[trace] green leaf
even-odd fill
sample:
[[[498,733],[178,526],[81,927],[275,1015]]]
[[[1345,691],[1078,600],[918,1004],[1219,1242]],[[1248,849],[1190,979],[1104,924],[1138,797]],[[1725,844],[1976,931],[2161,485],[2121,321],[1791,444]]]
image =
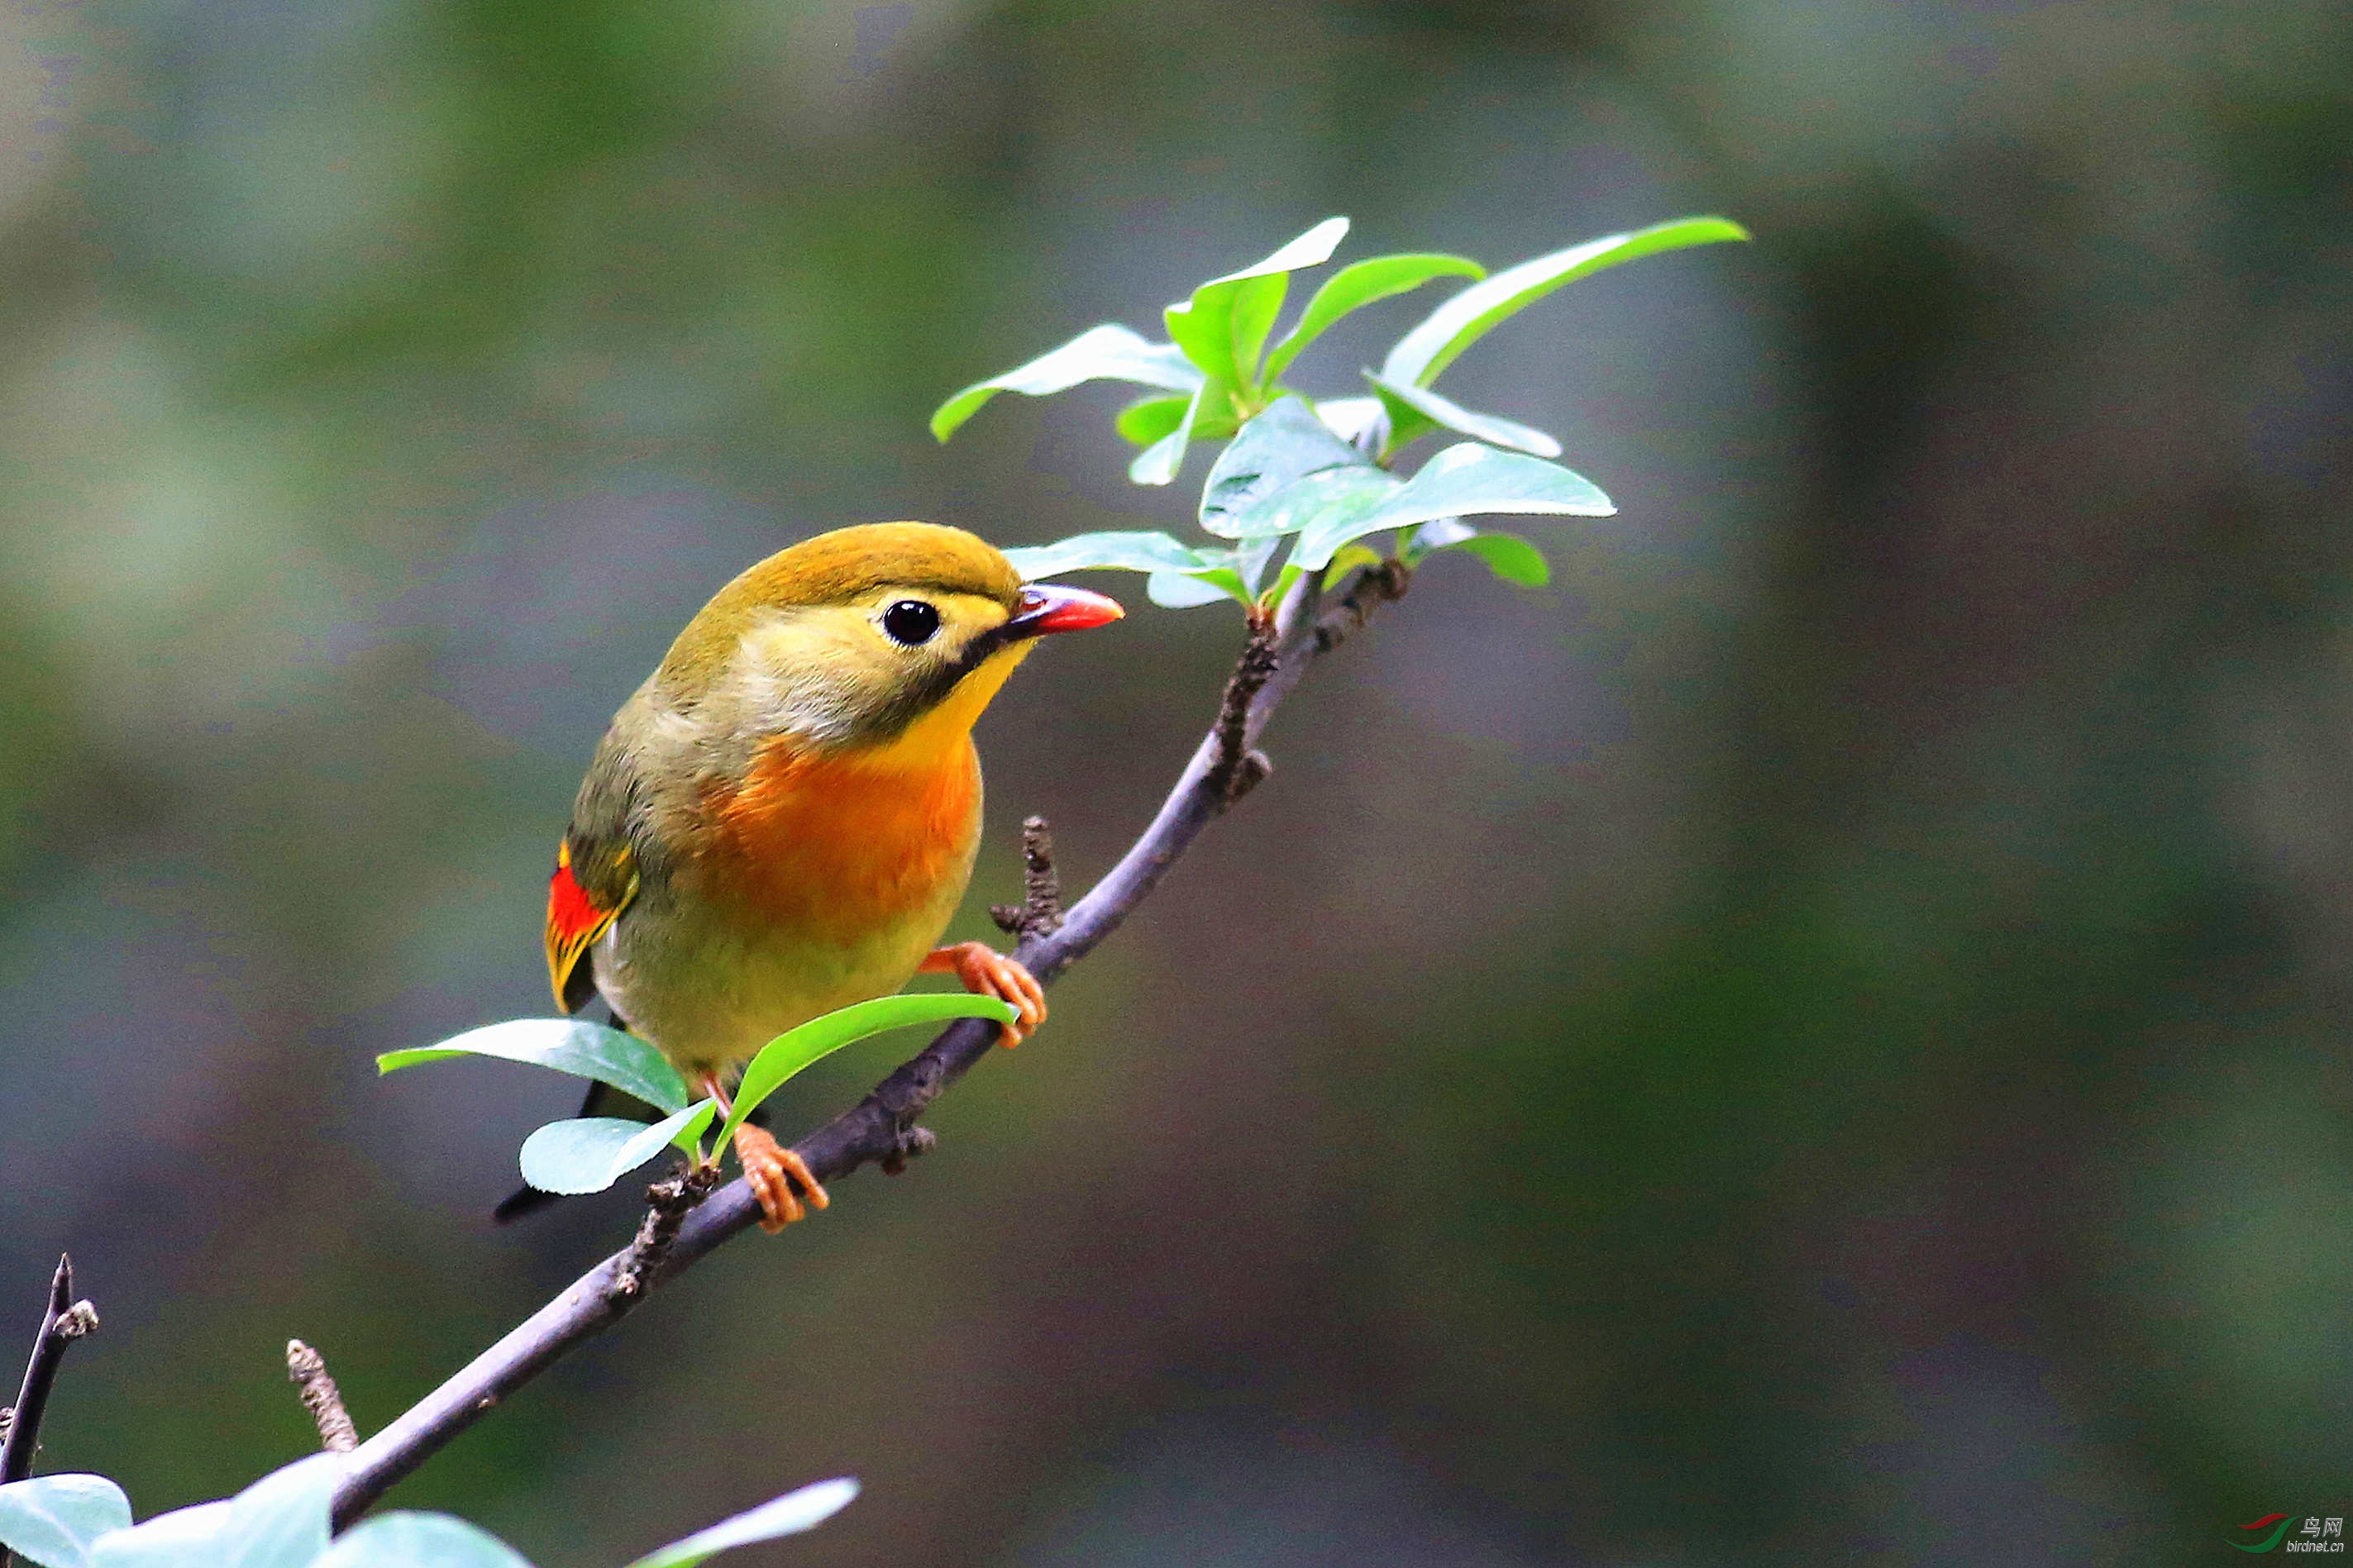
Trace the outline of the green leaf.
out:
[[[1129,405],[1116,418],[1115,428],[1122,437],[1139,447],[1149,447],[1171,434],[1183,420],[1187,409],[1192,400],[1189,395],[1169,395],[1146,398]]]
[[[1495,577],[1523,587],[1543,587],[1550,581],[1549,564],[1537,546],[1514,534],[1473,529],[1452,520],[1442,520],[1419,528],[1408,558],[1416,563],[1441,550],[1460,549],[1482,560]]]
[[[1136,456],[1128,468],[1128,479],[1138,485],[1161,486],[1172,481],[1182,468],[1191,433],[1213,384],[1206,384],[1192,395],[1176,427]]]
[[[522,1179],[535,1189],[573,1195],[603,1191],[673,1143],[687,1140],[681,1147],[691,1146],[717,1113],[716,1101],[706,1099],[650,1126],[614,1118],[582,1118],[557,1121],[540,1127],[524,1142],[519,1157]]]
[[[1638,258],[1689,246],[1750,237],[1741,226],[1719,217],[1693,217],[1668,222],[1638,231],[1605,237],[1523,263],[1467,288],[1450,299],[1392,348],[1380,369],[1382,378],[1395,384],[1426,387],[1462,352],[1498,323],[1569,281]]]
[[[132,1519],[127,1497],[113,1481],[95,1474],[60,1473],[0,1485],[0,1544],[45,1568],[89,1568],[90,1547],[101,1534],[129,1528]]]
[[[1319,289],[1296,323],[1267,356],[1264,375],[1271,384],[1302,352],[1343,317],[1362,307],[1412,289],[1442,275],[1483,279],[1486,269],[1471,258],[1440,254],[1398,254],[1370,258],[1352,264],[1334,275]]]
[[[1359,543],[1352,543],[1343,547],[1334,554],[1326,568],[1324,585],[1327,592],[1337,586],[1348,572],[1360,567],[1378,567],[1383,560],[1378,552]]]
[[[531,1064],[607,1083],[669,1113],[686,1108],[686,1087],[675,1068],[649,1043],[624,1032],[577,1019],[522,1019],[475,1029],[431,1047],[399,1050],[378,1056],[380,1073],[465,1055],[477,1055]]]
[[[1466,441],[1441,451],[1381,504],[1365,512],[1319,521],[1303,532],[1294,560],[1306,570],[1324,566],[1340,546],[1374,532],[1447,518],[1488,513],[1599,516],[1613,514],[1615,505],[1588,480],[1558,464]]]
[[[230,1560],[224,1539],[233,1507],[228,1499],[187,1507],[153,1517],[130,1529],[111,1531],[99,1538],[90,1550],[90,1568],[220,1568]]]
[[[933,415],[929,426],[936,439],[943,443],[1000,390],[1034,396],[1052,395],[1091,380],[1110,378],[1188,394],[1199,385],[1201,378],[1174,344],[1152,344],[1126,326],[1113,323],[1096,326],[1054,350],[1005,374],[967,386],[944,402]]]
[[[692,1568],[721,1551],[806,1531],[831,1518],[858,1495],[860,1484],[853,1479],[842,1478],[807,1486],[710,1527],[634,1562],[628,1568]]]
[[[944,993],[892,995],[853,1005],[807,1022],[769,1042],[750,1062],[736,1091],[733,1112],[718,1136],[723,1146],[744,1119],[781,1085],[818,1059],[850,1043],[897,1028],[972,1016],[1009,1023],[1018,1016],[1013,1006],[991,997]]]
[[[368,1520],[340,1537],[312,1568],[532,1568],[528,1561],[495,1537],[468,1522],[449,1515],[406,1510],[391,1512]]]
[[[1163,316],[1172,340],[1204,374],[1237,387],[1256,388],[1258,356],[1285,294],[1288,272],[1324,264],[1348,230],[1348,219],[1337,217],[1324,221],[1253,266],[1213,279],[1197,288],[1187,301],[1167,307]]]
[[[1229,330],[1236,385],[1258,386],[1260,356],[1287,294],[1289,280],[1287,274],[1276,273],[1245,280],[1236,287],[1229,316]]]
[[[1280,605],[1293,585],[1303,574],[1303,569],[1295,562],[1287,563],[1274,581],[1258,596],[1260,608],[1271,611]]]
[[[1004,553],[1025,581],[1035,581],[1087,570],[1108,569],[1151,572],[1198,570],[1207,563],[1201,554],[1162,531],[1102,531],[1073,536],[1046,546],[1008,548]]]
[[[1470,435],[1493,445],[1550,458],[1561,455],[1559,441],[1544,432],[1499,416],[1471,412],[1431,390],[1390,382],[1369,370],[1364,374],[1388,407],[1393,430],[1388,447],[1393,452],[1420,433],[1420,428],[1440,426]]]
[[[1302,397],[1285,396],[1245,424],[1232,442],[1220,453],[1205,483],[1199,511],[1200,523],[1207,531],[1229,538],[1241,537],[1235,523],[1257,504],[1306,476],[1335,468],[1362,468],[1372,472],[1365,455],[1334,434]]]
[[[1196,574],[1154,573],[1146,580],[1146,595],[1154,604],[1169,608],[1189,608],[1229,599],[1246,605],[1250,601],[1239,574],[1228,568]]]
[[[1535,545],[1515,535],[1482,531],[1478,535],[1455,546],[1482,559],[1495,577],[1524,587],[1543,587],[1550,582],[1548,561]]]

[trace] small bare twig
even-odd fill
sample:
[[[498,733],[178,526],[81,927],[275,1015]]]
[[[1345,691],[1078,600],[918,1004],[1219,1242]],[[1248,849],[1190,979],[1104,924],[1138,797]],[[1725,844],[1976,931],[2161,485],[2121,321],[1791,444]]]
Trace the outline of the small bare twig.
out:
[[[69,1257],[61,1256],[17,1399],[6,1413],[5,1439],[0,1441],[0,1484],[23,1480],[30,1472],[46,1405],[68,1346],[95,1330],[100,1319],[90,1301],[73,1300],[73,1278]],[[5,1568],[11,1557],[0,1548],[0,1568]]]
[[[1252,616],[1250,637],[1225,689],[1213,734],[1218,753],[1207,781],[1222,811],[1240,799],[1273,771],[1271,760],[1249,745],[1248,728],[1253,704],[1277,668],[1279,647],[1276,627],[1271,616]]]
[[[936,1146],[937,1137],[931,1130],[919,1126],[909,1126],[899,1131],[894,1147],[880,1157],[877,1163],[885,1174],[895,1176],[903,1173],[908,1160],[929,1152]]]
[[[1040,938],[1050,935],[1061,926],[1064,917],[1049,824],[1042,816],[1026,817],[1022,830],[1025,896],[1022,905],[995,905],[990,911],[993,921],[1008,934],[1025,938]]]
[[[719,1173],[716,1165],[698,1165],[681,1170],[677,1174],[647,1188],[648,1207],[637,1235],[616,1272],[612,1288],[617,1296],[634,1299],[668,1251],[686,1216],[717,1184]]]
[[[1315,650],[1318,654],[1328,653],[1366,626],[1374,611],[1382,604],[1402,599],[1410,584],[1410,570],[1399,560],[1390,559],[1361,571],[1341,600],[1317,620],[1314,630]]]
[[[298,1339],[288,1341],[286,1357],[290,1378],[298,1387],[299,1397],[317,1426],[323,1448],[328,1452],[349,1453],[358,1447],[357,1432],[321,1353]]]

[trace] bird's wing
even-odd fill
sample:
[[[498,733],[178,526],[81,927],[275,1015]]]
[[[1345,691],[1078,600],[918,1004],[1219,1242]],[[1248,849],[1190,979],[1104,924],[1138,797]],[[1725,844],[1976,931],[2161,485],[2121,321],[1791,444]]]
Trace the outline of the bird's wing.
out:
[[[561,1008],[567,1013],[578,1010],[594,994],[593,967],[583,962],[589,948],[612,924],[638,891],[639,877],[628,841],[590,839],[574,830],[560,843],[556,867],[551,879],[544,938],[552,987]]]

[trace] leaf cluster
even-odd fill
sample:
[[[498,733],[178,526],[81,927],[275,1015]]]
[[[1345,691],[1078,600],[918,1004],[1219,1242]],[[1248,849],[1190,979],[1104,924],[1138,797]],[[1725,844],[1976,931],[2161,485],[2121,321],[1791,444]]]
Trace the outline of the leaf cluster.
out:
[[[686,1082],[652,1045],[624,1031],[576,1019],[521,1019],[471,1030],[434,1046],[385,1053],[376,1058],[380,1072],[468,1055],[528,1063],[608,1085],[663,1114],[651,1124],[610,1116],[569,1119],[543,1125],[525,1139],[519,1160],[524,1181],[542,1191],[569,1194],[603,1191],[668,1147],[676,1146],[701,1165],[710,1160],[703,1138],[721,1110],[713,1098],[689,1100]],[[724,1148],[737,1127],[782,1085],[816,1062],[851,1043],[895,1029],[972,1016],[1011,1023],[1017,1010],[991,996],[929,993],[882,997],[850,1005],[803,1024],[768,1042],[747,1066],[712,1150]]]
[[[55,1474],[0,1486],[0,1543],[44,1568],[532,1568],[527,1560],[492,1535],[452,1515],[402,1510],[374,1518],[331,1540],[332,1499],[352,1461],[348,1455],[329,1453],[309,1457],[265,1476],[235,1496],[167,1512],[133,1525],[129,1499],[114,1482],[97,1474]],[[858,1495],[856,1480],[839,1479],[806,1486],[639,1558],[628,1568],[690,1568],[727,1549],[801,1532],[822,1523]]]
[[[1252,266],[1209,279],[1162,313],[1169,342],[1153,343],[1123,324],[1103,324],[1020,367],[962,389],[934,411],[930,428],[943,442],[1000,391],[1046,396],[1092,380],[1118,380],[1155,389],[1116,416],[1118,434],[1142,448],[1127,471],[1142,486],[1173,482],[1194,443],[1229,439],[1206,479],[1198,521],[1220,543],[1192,546],[1161,531],[1103,531],[1007,552],[1029,580],[1094,568],[1144,571],[1154,602],[1176,608],[1232,599],[1259,613],[1270,608],[1303,573],[1324,571],[1331,579],[1382,558],[1361,540],[1393,531],[1392,554],[1410,568],[1439,549],[1463,548],[1513,584],[1541,585],[1549,575],[1543,554],[1525,539],[1469,526],[1463,517],[1490,514],[1609,516],[1615,507],[1592,481],[1556,463],[1560,443],[1544,431],[1461,406],[1431,388],[1440,373],[1497,324],[1573,280],[1657,251],[1748,237],[1740,226],[1720,217],[1688,217],[1570,247],[1493,274],[1468,258],[1435,253],[1379,256],[1345,266],[1324,282],[1283,336],[1272,338],[1293,274],[1327,263],[1348,229],[1347,218],[1329,218]],[[1394,343],[1377,370],[1362,372],[1368,394],[1318,399],[1293,389],[1284,378],[1302,352],[1352,311],[1447,277],[1472,279]],[[1389,471],[1409,443],[1440,430],[1469,437],[1441,450],[1409,479]]]

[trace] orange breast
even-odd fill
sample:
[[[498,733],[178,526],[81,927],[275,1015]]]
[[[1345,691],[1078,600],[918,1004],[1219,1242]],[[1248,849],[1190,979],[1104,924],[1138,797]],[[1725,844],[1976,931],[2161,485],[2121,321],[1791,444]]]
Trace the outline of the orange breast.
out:
[[[778,740],[764,748],[743,784],[715,813],[716,829],[700,858],[712,896],[741,906],[751,918],[826,942],[860,943],[962,893],[978,833],[981,782],[978,759],[967,737],[924,765],[807,752]]]

